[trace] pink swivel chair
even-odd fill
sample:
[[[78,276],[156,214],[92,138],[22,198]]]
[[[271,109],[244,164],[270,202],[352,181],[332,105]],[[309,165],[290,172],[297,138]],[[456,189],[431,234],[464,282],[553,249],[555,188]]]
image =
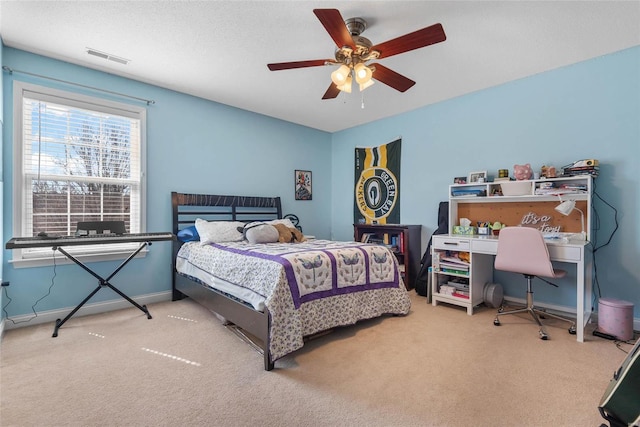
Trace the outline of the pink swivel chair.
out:
[[[539,332],[541,340],[547,340],[548,336],[539,318],[551,317],[572,323],[568,333],[576,334],[576,326],[575,321],[540,310],[535,307],[533,301],[532,278],[537,277],[550,284],[557,287],[558,286],[542,278],[560,278],[566,276],[566,271],[553,268],[546,243],[542,234],[539,230],[526,227],[507,227],[500,230],[498,242],[498,247],[494,265],[495,269],[523,274],[527,280],[527,307],[519,309],[504,311],[501,306],[494,320],[494,325],[500,326],[499,316],[528,312],[539,326]]]

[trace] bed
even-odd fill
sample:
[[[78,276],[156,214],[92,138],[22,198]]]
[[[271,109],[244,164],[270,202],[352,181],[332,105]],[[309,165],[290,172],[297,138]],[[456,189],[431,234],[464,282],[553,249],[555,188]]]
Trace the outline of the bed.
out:
[[[276,360],[302,347],[307,337],[341,326],[353,324],[358,321],[388,315],[406,315],[410,308],[410,299],[400,275],[396,259],[388,248],[379,245],[311,239],[303,242],[289,243],[258,243],[246,241],[246,230],[245,239],[219,242],[200,236],[190,239],[180,238],[173,243],[173,300],[189,297],[212,311],[222,320],[248,336],[263,355],[265,370],[273,370]],[[275,223],[283,221],[280,197],[255,197],[191,194],[172,192],[173,231],[177,236],[191,235],[187,231],[194,230],[196,222],[200,227],[237,224]]]

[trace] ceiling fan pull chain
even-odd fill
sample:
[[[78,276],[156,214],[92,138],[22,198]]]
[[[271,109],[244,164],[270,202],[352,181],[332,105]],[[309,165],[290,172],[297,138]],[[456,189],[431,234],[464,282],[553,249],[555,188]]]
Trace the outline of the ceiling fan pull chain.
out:
[[[362,97],[361,100],[361,109],[364,109],[365,108],[364,95],[363,93],[361,96]]]

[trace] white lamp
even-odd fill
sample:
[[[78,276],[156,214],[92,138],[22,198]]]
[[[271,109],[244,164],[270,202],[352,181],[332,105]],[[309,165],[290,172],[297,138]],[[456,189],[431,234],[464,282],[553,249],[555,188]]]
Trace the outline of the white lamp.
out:
[[[576,207],[576,203],[575,200],[565,200],[567,201],[562,201],[559,205],[555,207],[555,210],[565,216],[567,216],[574,210],[579,211],[581,215],[581,222],[582,230],[580,236],[580,240],[586,240],[586,235],[584,227],[584,215],[583,211]]]

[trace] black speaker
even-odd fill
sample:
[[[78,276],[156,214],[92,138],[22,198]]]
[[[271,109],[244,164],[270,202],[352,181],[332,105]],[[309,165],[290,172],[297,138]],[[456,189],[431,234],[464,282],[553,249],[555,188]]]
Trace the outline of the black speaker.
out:
[[[602,417],[609,422],[611,427],[626,426],[640,426],[640,339],[638,339],[632,349],[624,360],[620,367],[614,374],[602,398],[598,409]]]

